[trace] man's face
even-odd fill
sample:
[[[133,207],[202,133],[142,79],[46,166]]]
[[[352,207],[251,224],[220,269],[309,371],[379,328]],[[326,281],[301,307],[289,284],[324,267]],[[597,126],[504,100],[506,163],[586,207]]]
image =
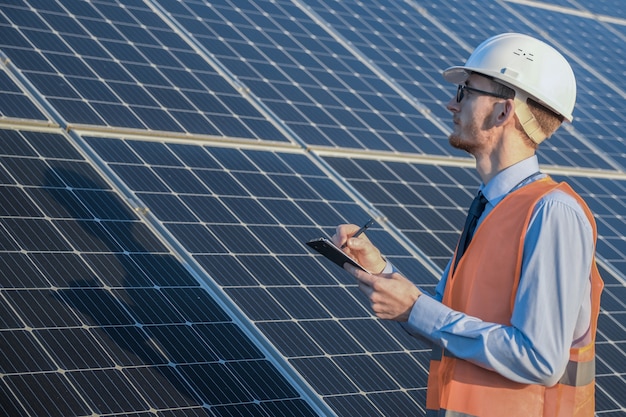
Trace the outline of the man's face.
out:
[[[449,142],[452,147],[463,150],[473,155],[475,155],[489,143],[493,140],[490,128],[493,128],[494,105],[499,99],[471,90],[475,89],[490,92],[494,91],[494,83],[488,79],[477,74],[472,74],[467,80],[465,84],[470,89],[464,89],[461,101],[457,102],[456,96],[451,99],[447,107],[453,114],[453,130],[449,137]]]

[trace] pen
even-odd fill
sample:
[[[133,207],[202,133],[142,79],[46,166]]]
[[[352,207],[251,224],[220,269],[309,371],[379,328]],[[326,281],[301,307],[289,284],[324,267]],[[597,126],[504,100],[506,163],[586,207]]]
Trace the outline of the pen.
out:
[[[351,238],[355,238],[357,237],[361,234],[366,231],[366,229],[373,225],[375,223],[375,219],[374,218],[370,218],[368,222],[357,231]],[[342,249],[346,247],[347,246],[347,242],[341,246]]]

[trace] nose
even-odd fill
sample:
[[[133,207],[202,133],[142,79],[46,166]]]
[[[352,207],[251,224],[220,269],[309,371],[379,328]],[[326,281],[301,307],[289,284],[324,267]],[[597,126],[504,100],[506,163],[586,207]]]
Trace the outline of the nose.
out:
[[[459,107],[460,103],[457,102],[456,97],[457,96],[452,96],[451,98],[446,105],[446,108],[450,111],[454,113],[459,111]]]

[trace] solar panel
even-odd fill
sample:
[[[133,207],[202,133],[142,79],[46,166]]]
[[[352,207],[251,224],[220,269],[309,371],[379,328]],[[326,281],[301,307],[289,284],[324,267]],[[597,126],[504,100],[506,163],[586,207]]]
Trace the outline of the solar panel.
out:
[[[377,352],[384,362],[386,353],[406,357],[405,361],[414,362],[412,355],[426,349],[420,343],[407,337],[400,328],[381,323],[373,319],[355,285],[346,273],[310,253],[302,243],[312,238],[332,234],[335,226],[348,221],[364,221],[369,215],[338,183],[327,176],[319,165],[300,151],[285,152],[136,141],[87,137],[86,139],[112,169],[148,207],[172,235],[251,320],[256,323],[265,335],[314,388],[322,396],[329,389],[323,380],[340,378],[346,381],[333,389],[332,397],[345,396],[344,402],[362,402],[361,394],[352,399],[358,392],[378,391],[380,387],[366,384],[346,370],[346,356],[353,357],[366,378],[365,366],[382,369],[381,363],[368,357],[368,352]],[[375,227],[369,234],[385,248],[389,258],[399,265],[422,272],[424,285],[433,287],[437,281],[426,265],[421,264],[403,247],[379,227]],[[410,387],[390,381],[387,390],[393,392],[388,401],[408,389],[421,389],[414,381]],[[161,148],[159,155],[170,155],[169,164],[163,158],[148,164],[155,148]],[[206,155],[199,159],[212,161],[199,165],[186,155]],[[136,169],[141,167],[151,173],[139,175]],[[414,410],[421,410],[420,406],[407,398]],[[180,183],[188,184],[184,189],[176,187]],[[319,366],[309,367],[311,362],[319,362]],[[119,162],[119,155],[124,155],[124,162]]]
[[[564,52],[575,68],[579,92],[574,124],[561,130],[539,150],[542,168],[558,180],[567,180],[589,203],[598,224],[598,258],[605,285],[598,331],[596,415],[621,415],[624,409],[626,338],[626,289],[624,91],[617,80],[623,71],[624,17],[616,1],[486,2],[448,0],[440,2],[249,0],[245,1],[73,0],[0,0],[0,318],[0,414],[11,416],[158,415],[169,416],[312,415],[365,416],[423,415],[430,346],[408,335],[396,324],[376,319],[352,278],[302,244],[312,238],[332,235],[337,224],[378,219],[368,234],[388,258],[424,290],[432,291],[453,250],[470,201],[479,182],[472,160],[446,144],[450,113],[444,108],[454,89],[440,78],[441,69],[462,62],[480,41],[501,31],[540,34]]]
[[[612,21],[613,19],[617,20],[626,18],[626,14],[623,9],[619,7],[620,4],[618,0],[602,0],[589,4],[585,4],[583,8],[577,4],[573,4],[574,6],[579,8],[585,11],[589,11],[596,14],[601,15],[605,20]]]
[[[47,3],[19,1],[2,5],[0,48],[15,64],[69,124],[153,130],[287,142],[284,135],[203,58],[165,23],[149,6],[139,2],[130,4],[116,3],[57,1]]]
[[[24,412],[34,415],[78,415],[140,412],[152,408],[202,410],[218,404],[222,410],[239,409],[242,402],[257,410],[277,407],[312,416],[312,409],[241,328],[176,257],[68,141],[61,133],[14,131],[2,131],[2,166],[13,181],[5,181],[0,188],[4,200],[0,221],[3,230],[2,265],[3,359],[1,364],[3,384],[2,408],[6,416]],[[10,146],[16,135],[21,135],[21,147]],[[34,160],[38,162],[38,169],[32,170]],[[279,401],[281,406],[264,404]]]
[[[302,10],[299,6],[291,2],[252,1],[236,5],[190,1],[184,3],[156,2],[192,36],[193,40],[219,61],[302,140],[309,145],[426,153],[451,154],[441,145],[445,138],[438,126],[418,111],[412,103],[391,87],[349,50]],[[419,144],[416,137],[428,139]]]

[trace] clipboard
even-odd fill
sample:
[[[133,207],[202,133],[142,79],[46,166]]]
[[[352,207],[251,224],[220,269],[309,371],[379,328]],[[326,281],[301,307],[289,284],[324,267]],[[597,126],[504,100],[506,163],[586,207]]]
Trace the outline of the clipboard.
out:
[[[336,246],[327,238],[320,238],[308,241],[306,244],[324,256],[343,269],[343,264],[348,263],[365,272],[370,273],[366,269]]]

